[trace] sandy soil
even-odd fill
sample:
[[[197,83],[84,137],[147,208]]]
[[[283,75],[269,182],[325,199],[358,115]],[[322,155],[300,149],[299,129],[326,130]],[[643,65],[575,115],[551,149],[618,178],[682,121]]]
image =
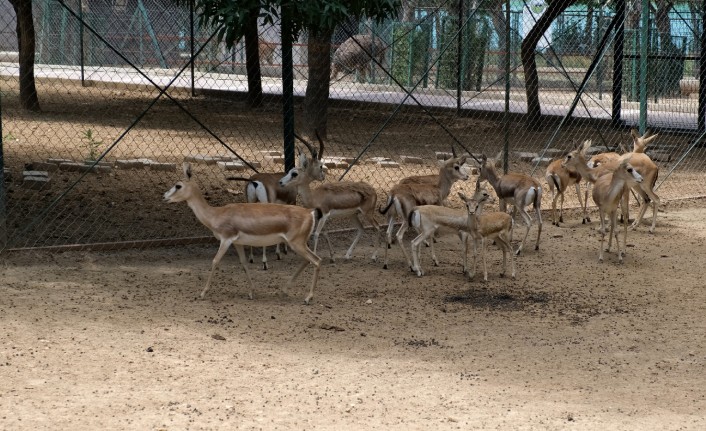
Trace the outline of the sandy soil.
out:
[[[278,291],[299,260],[291,254],[271,263],[269,272],[251,264],[257,287],[254,300],[247,300],[247,285],[233,253],[227,255],[205,300],[197,299],[217,246],[211,245],[114,252],[16,253],[3,256],[0,272],[0,428],[8,430],[47,429],[95,430],[104,429],[176,430],[187,429],[532,429],[545,430],[704,429],[706,425],[706,344],[704,340],[706,229],[702,217],[704,201],[670,202],[660,214],[656,234],[648,234],[646,226],[629,234],[626,261],[620,266],[613,251],[599,264],[596,224],[582,226],[572,214],[561,228],[546,223],[541,249],[519,256],[517,280],[499,278],[501,252],[491,249],[489,282],[467,281],[460,272],[458,239],[448,236],[439,240],[440,267],[426,267],[428,274],[420,279],[405,269],[400,249],[392,248],[390,270],[370,261],[370,237],[362,241],[352,260],[323,264],[320,285],[310,306],[302,305],[311,272],[310,268],[286,296]],[[351,237],[343,233],[332,237],[340,257]]]

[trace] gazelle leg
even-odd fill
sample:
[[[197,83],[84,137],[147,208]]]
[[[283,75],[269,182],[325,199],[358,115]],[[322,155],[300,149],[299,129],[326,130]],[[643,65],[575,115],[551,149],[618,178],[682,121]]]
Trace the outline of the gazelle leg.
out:
[[[604,212],[602,208],[599,207],[599,215],[601,222],[601,241],[599,253],[599,261],[602,262],[603,260],[603,251],[605,236],[606,231],[605,230]]]
[[[263,268],[264,270],[268,270],[268,264],[266,254],[266,247],[263,247],[262,250],[262,260]],[[252,246],[251,249],[252,251]]]
[[[314,290],[317,284],[319,276],[321,259],[305,245],[291,243],[289,244],[293,251],[301,256],[305,260],[294,273],[288,282],[288,286],[291,286],[304,269],[310,262],[315,267],[309,292],[308,293],[304,300],[305,304],[309,304],[310,300],[313,298]]]
[[[428,235],[425,235],[425,232],[422,232],[416,237],[411,241],[411,250],[413,262],[412,269],[413,273],[414,272],[420,277],[424,274],[421,268],[419,260],[419,247],[422,242],[424,242]]]
[[[354,214],[351,218],[353,222],[357,228],[357,233],[345,255],[345,259],[351,259],[353,251],[364,231],[364,228],[357,214]]]
[[[388,270],[388,254],[391,247],[392,241],[392,233],[394,226],[394,218],[391,213],[388,219],[388,227],[386,233],[386,244],[384,256],[384,263],[383,268]],[[392,209],[389,210],[392,211]]]
[[[373,243],[374,251],[372,256],[372,260],[375,261],[377,260],[377,255],[380,245],[380,226],[370,214],[364,214],[364,218],[368,220],[368,222],[372,225],[375,230],[374,234]]]
[[[514,280],[516,276],[515,267],[512,247],[511,245],[504,236],[499,236],[496,240],[500,245],[503,251],[503,277],[506,272],[506,253],[509,253],[509,257],[511,265],[511,276]]]
[[[481,250],[483,262],[484,274],[484,281],[486,282],[488,281],[487,272],[487,261],[486,257],[487,253],[487,246],[485,238],[481,239]]]
[[[241,265],[243,268],[249,283],[250,290],[248,296],[252,301],[253,297],[254,284],[251,278],[249,271],[247,267],[244,246],[240,245],[235,245],[235,246]]]
[[[563,223],[563,212],[564,194],[562,193],[560,193],[560,203],[559,222],[562,223]]]
[[[516,253],[518,255],[520,254],[526,241],[532,225],[532,221],[531,218],[524,208],[519,208],[519,212],[525,223],[527,227],[525,234]],[[539,234],[541,234],[541,223],[539,226]],[[513,210],[513,220],[514,218],[514,214],[515,210]],[[518,209],[517,205],[514,209]],[[536,247],[538,248],[538,242]]]
[[[253,251],[254,247],[249,247],[249,259],[248,259],[250,263],[254,263],[254,253]]]
[[[209,290],[213,275],[220,261],[230,246],[232,242],[227,240],[222,240],[219,247],[217,253],[213,259],[211,269],[205,286],[200,295],[202,299],[208,290]]]
[[[397,231],[396,236],[397,241],[401,248],[409,268],[412,269],[412,263],[408,253],[404,245],[403,238],[408,226],[407,222],[403,221],[401,226],[399,230]]]

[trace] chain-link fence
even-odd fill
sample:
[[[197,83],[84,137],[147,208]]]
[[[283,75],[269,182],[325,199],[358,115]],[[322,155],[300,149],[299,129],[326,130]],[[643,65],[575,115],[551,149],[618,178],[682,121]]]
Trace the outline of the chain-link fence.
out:
[[[334,31],[330,60],[336,76],[331,78],[325,110],[313,112],[325,118],[327,180],[364,180],[376,187],[381,204],[390,188],[405,176],[434,173],[451,151],[508,156],[507,168],[543,179],[546,163],[591,138],[594,152],[633,148],[628,130],[635,125],[661,133],[647,151],[661,170],[656,188],[663,201],[704,195],[700,121],[699,86],[703,11],[700,4],[656,4],[644,22],[638,2],[576,3],[557,15],[529,52],[535,54],[538,90],[528,95],[522,51],[544,13],[552,13],[543,2],[525,0],[508,3],[484,0],[478,2],[446,0],[407,10],[401,19],[378,23],[352,21]],[[228,178],[246,177],[256,172],[284,172],[283,67],[279,25],[260,25],[258,45],[262,103],[254,108],[248,92],[248,60],[243,39],[230,50],[216,40],[213,29],[199,28],[189,10],[166,0],[64,1],[34,0],[35,74],[41,112],[22,110],[15,13],[6,1],[0,2],[0,111],[4,178],[0,192],[0,212],[5,212],[4,248],[59,246],[106,243],[116,246],[206,236],[186,206],[164,204],[161,196],[180,177],[182,161],[190,161],[208,201],[215,205],[244,200],[244,182]],[[294,130],[306,130],[311,64],[307,34],[292,43]],[[537,100],[543,117],[532,116],[531,99]],[[577,198],[570,193],[564,206],[578,206]],[[551,207],[551,193],[545,193],[544,209]],[[473,181],[455,187],[469,192]]]

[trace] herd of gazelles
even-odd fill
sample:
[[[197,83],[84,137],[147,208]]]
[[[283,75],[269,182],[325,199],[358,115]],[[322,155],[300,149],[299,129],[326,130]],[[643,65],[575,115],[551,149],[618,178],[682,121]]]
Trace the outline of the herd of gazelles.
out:
[[[299,165],[286,173],[258,173],[249,178],[232,178],[248,181],[245,192],[247,203],[234,203],[218,207],[209,206],[192,177],[190,165],[184,163],[184,178],[163,195],[167,202],[186,201],[200,222],[211,230],[221,242],[201,297],[208,291],[215,269],[230,246],[234,245],[250,285],[249,298],[253,295],[253,283],[247,266],[244,246],[251,246],[249,261],[253,262],[252,247],[263,247],[262,265],[267,269],[265,246],[277,245],[277,256],[280,257],[279,243],[283,243],[305,259],[287,283],[288,288],[310,262],[315,268],[305,303],[309,304],[318,281],[321,259],[316,253],[319,237],[323,232],[333,262],[333,249],[324,227],[330,217],[347,217],[357,228],[357,233],[344,256],[349,258],[365,229],[357,216],[361,215],[376,229],[374,259],[378,256],[380,227],[374,216],[378,193],[366,182],[341,181],[323,184],[312,189],[311,182],[324,180],[325,168],[322,159],[324,144],[320,138],[318,152],[306,140],[296,136],[310,151],[310,157],[299,149]],[[479,174],[472,197],[458,193],[466,208],[462,210],[444,207],[454,182],[469,179],[464,166],[469,156],[457,156],[441,163],[438,174],[404,178],[391,189],[386,206],[378,211],[388,216],[387,242],[384,259],[384,268],[388,267],[388,253],[397,216],[402,220],[396,236],[409,266],[419,276],[424,275],[418,258],[421,242],[429,242],[433,263],[438,265],[433,244],[434,234],[449,233],[460,235],[464,249],[463,272],[473,278],[478,248],[483,258],[484,278],[487,282],[486,245],[493,240],[503,251],[503,277],[506,269],[506,256],[510,258],[513,279],[516,275],[513,255],[521,252],[533,223],[525,208],[533,204],[538,226],[535,250],[539,249],[542,228],[541,209],[542,189],[536,178],[520,173],[498,174],[495,161],[483,155],[478,161]],[[648,231],[654,232],[659,201],[654,189],[659,169],[645,153],[645,146],[657,136],[641,136],[632,129],[633,151],[623,154],[601,153],[587,161],[588,141],[548,166],[545,177],[552,194],[552,225],[563,221],[563,197],[568,187],[574,184],[583,213],[583,223],[590,222],[586,212],[588,188],[582,201],[579,184],[583,178],[592,186],[592,197],[599,210],[601,241],[598,260],[602,261],[606,232],[605,217],[609,220],[608,251],[614,234],[618,251],[618,260],[622,262],[627,239],[629,192],[632,188],[641,198],[641,206],[631,228],[638,226],[650,203],[653,207],[652,225]],[[514,217],[518,210],[526,226],[524,237],[514,252],[511,245]],[[500,200],[501,212],[484,212],[483,207],[495,200],[482,185],[487,180]],[[411,242],[411,260],[403,242],[403,237],[410,224],[419,234]],[[618,227],[618,206],[624,221],[623,250],[620,246]],[[467,262],[469,240],[474,244],[473,269],[469,272]],[[505,203],[513,204],[512,216],[504,211]],[[313,232],[313,252],[307,244]],[[296,206],[297,194],[303,206]],[[559,218],[555,217],[559,199]]]

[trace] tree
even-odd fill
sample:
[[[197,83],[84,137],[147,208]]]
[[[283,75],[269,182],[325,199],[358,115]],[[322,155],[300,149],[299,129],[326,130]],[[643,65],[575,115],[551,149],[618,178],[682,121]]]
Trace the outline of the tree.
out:
[[[525,86],[527,102],[527,125],[536,129],[541,129],[542,125],[541,118],[541,108],[539,98],[539,85],[535,54],[537,45],[543,35],[556,18],[570,6],[576,2],[576,0],[551,0],[546,10],[527,34],[521,45],[521,56],[525,78]]]
[[[34,73],[35,55],[35,33],[33,21],[32,6],[31,0],[10,0],[17,17],[16,27],[19,51],[19,66],[20,104],[23,109],[34,111],[39,111],[40,107],[37,93]]]
[[[201,23],[219,29],[218,39],[224,41],[229,48],[244,35],[246,26],[255,11],[268,23],[273,23],[280,18],[282,8],[287,7],[292,18],[290,37],[295,41],[302,31],[307,31],[309,38],[309,73],[305,101],[305,127],[310,134],[316,129],[323,136],[326,130],[330,68],[330,39],[335,27],[351,19],[370,18],[379,21],[397,14],[401,0],[210,0],[194,0]]]

